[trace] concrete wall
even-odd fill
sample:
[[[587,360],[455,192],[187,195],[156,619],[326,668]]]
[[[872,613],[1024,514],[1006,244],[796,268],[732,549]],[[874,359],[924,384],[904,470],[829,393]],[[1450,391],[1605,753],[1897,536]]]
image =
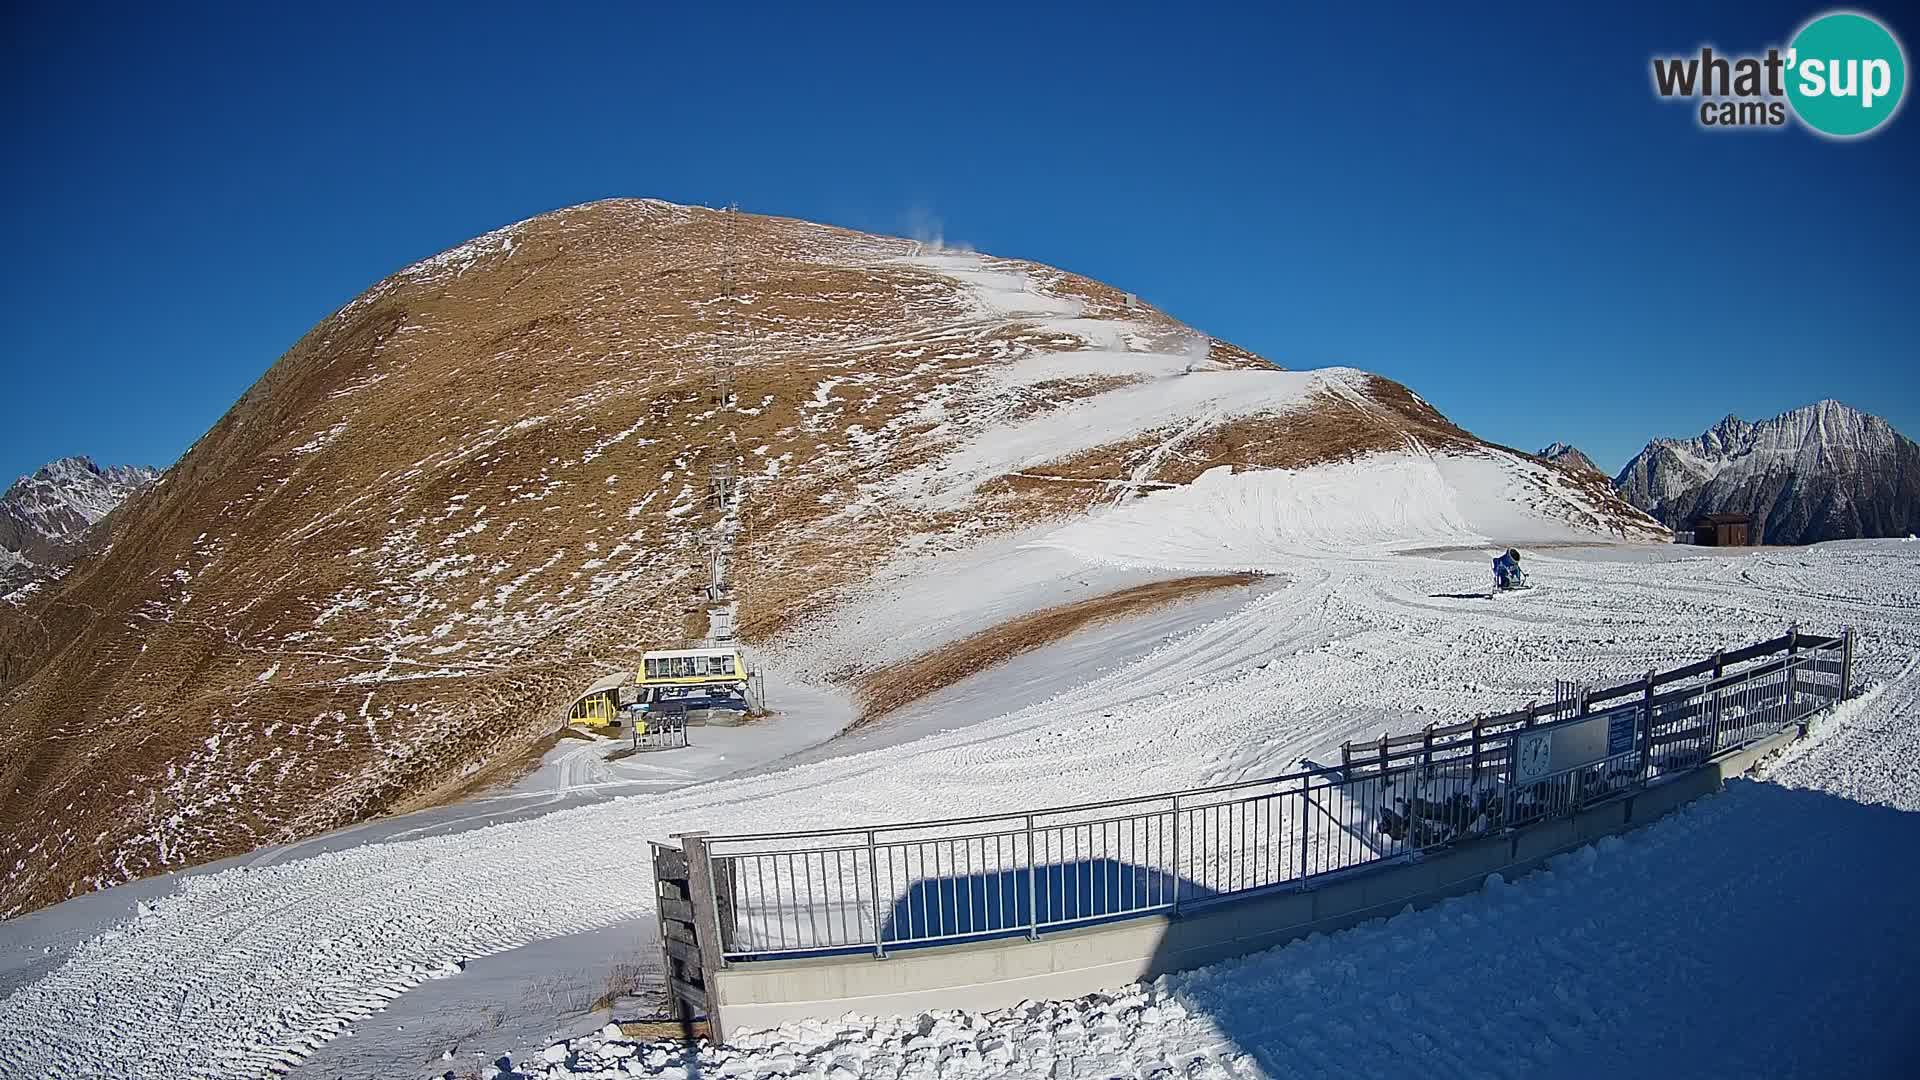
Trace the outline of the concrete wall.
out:
[[[935,1009],[993,1009],[1032,999],[1065,999],[1265,950],[1316,932],[1330,932],[1481,888],[1488,874],[1524,875],[1553,856],[1609,835],[1642,826],[1694,799],[1721,790],[1726,777],[1741,774],[1800,734],[1793,729],[1624,799],[1399,863],[1364,868],[1306,889],[1231,901],[1170,917],[1161,914],[1044,935],[1037,940],[1019,938],[903,950],[880,959],[869,954],[733,964],[709,976],[715,1037],[723,1041],[736,1032],[770,1028],[788,1021],[845,1014],[900,1015]]]

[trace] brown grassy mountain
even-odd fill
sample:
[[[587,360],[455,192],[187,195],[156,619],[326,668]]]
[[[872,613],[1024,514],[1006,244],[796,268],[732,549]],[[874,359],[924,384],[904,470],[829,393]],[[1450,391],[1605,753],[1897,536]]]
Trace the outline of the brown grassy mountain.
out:
[[[0,913],[13,913],[87,889],[307,835],[434,798],[552,732],[575,688],[634,661],[641,650],[703,633],[708,533],[721,515],[705,496],[711,466],[732,465],[744,493],[733,560],[743,636],[762,639],[831,597],[912,536],[957,543],[1196,476],[1213,465],[1294,466],[1386,448],[1482,446],[1400,385],[1356,372],[1311,383],[1295,405],[1263,405],[1248,380],[1299,380],[1232,346],[1206,339],[1112,288],[1032,263],[975,259],[1026,290],[1009,301],[913,256],[919,245],[796,221],[621,199],[558,211],[491,233],[388,278],[308,332],[153,486],[111,518],[112,544],[0,624],[0,863],[10,867]],[[1198,415],[1130,369],[1102,366],[1111,351],[1188,357],[1178,385],[1219,400]],[[1075,409],[1131,401],[1134,428],[1086,431]],[[709,361],[725,352],[738,357],[731,397],[715,393]],[[1032,446],[981,432],[1038,433]]]

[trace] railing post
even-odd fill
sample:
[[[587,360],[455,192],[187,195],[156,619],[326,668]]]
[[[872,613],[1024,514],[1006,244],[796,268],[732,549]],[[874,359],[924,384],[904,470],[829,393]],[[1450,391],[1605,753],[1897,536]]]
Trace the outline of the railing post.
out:
[[[874,832],[870,830],[865,834],[872,915],[871,919],[874,937],[874,953],[876,958],[884,959],[886,955],[884,945],[880,895],[878,887],[877,866],[877,852]]]
[[[1505,775],[1502,829],[1510,829],[1514,828],[1514,800],[1517,783],[1517,771],[1515,767],[1518,739],[1510,730],[1505,737],[1507,741],[1507,751],[1503,768]]]
[[[1171,872],[1173,879],[1172,913],[1177,916],[1180,910],[1183,877],[1181,873],[1181,827],[1180,796],[1176,793],[1172,799],[1172,847]]]
[[[1707,720],[1708,731],[1705,757],[1710,760],[1718,749],[1723,710],[1722,703],[1722,688],[1716,684],[1710,693]]]
[[[1788,724],[1797,720],[1796,707],[1796,693],[1798,678],[1798,633],[1797,624],[1788,630],[1787,661],[1785,668],[1785,719]]]
[[[1845,700],[1851,693],[1851,674],[1854,646],[1854,632],[1852,627],[1848,627],[1843,630],[1842,639],[1842,655],[1839,694],[1839,700]]]
[[[1310,876],[1308,869],[1310,857],[1311,824],[1313,806],[1310,796],[1310,777],[1304,773],[1301,778],[1302,783],[1301,792],[1302,807],[1301,816],[1300,869],[1299,880],[1304,881]]]
[[[1341,746],[1342,770],[1343,779],[1351,780],[1351,740],[1344,740]]]
[[[1388,768],[1389,748],[1389,738],[1387,732],[1383,729],[1378,744],[1379,768],[1383,783]]]
[[[1435,724],[1431,721],[1424,730],[1423,751],[1423,768],[1431,771],[1434,733]]]
[[[712,1039],[717,1043],[725,1039],[726,1031],[720,1013],[722,1003],[719,984],[714,974],[726,966],[725,951],[712,863],[704,832],[678,833],[675,838],[680,840],[687,859],[689,900],[691,904],[707,1002],[707,1015]]]
[[[1025,832],[1027,857],[1029,868],[1028,882],[1029,902],[1029,919],[1028,936],[1031,941],[1037,939],[1039,931],[1037,879],[1037,866],[1035,856],[1033,815],[1028,813],[1025,817]]]
[[[1643,786],[1650,777],[1653,729],[1655,708],[1654,704],[1656,668],[1648,672],[1645,678],[1643,695],[1640,781]]]
[[[1483,718],[1477,717],[1473,720],[1472,735],[1472,759],[1470,769],[1470,785],[1477,789],[1480,770],[1480,757],[1482,749],[1482,736]]]

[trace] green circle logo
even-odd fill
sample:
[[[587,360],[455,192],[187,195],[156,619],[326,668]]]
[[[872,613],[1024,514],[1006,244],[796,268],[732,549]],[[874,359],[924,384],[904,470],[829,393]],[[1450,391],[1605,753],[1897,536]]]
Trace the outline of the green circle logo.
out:
[[[1885,123],[1899,108],[1905,89],[1905,58],[1901,45],[1886,27],[1869,16],[1851,12],[1836,12],[1817,17],[1799,31],[1789,48],[1787,97],[1802,122],[1823,135],[1844,138],[1867,134]]]

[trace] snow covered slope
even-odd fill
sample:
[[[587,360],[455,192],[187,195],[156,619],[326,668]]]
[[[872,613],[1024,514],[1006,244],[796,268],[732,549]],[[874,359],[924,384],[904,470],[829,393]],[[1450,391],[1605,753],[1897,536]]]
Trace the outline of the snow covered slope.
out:
[[[485,1023],[418,1015],[407,1004],[493,953],[599,927],[624,927],[634,963],[656,956],[644,841],[695,828],[726,832],[865,823],[1067,803],[1271,775],[1309,755],[1324,761],[1342,738],[1521,705],[1561,678],[1607,682],[1774,634],[1791,621],[1817,633],[1852,624],[1861,632],[1856,677],[1887,688],[1829,729],[1780,785],[1739,788],[1659,828],[1488,894],[1160,985],[1005,1013],[859,1020],[767,1033],[701,1063],[707,1077],[887,1073],[950,1056],[948,1071],[1037,1075],[1312,1073],[1366,1041],[1382,1075],[1432,1069],[1447,1075],[1585,1075],[1583,1053],[1627,1076],[1662,1072],[1659,1051],[1730,1051],[1745,1074],[1813,1073],[1825,1059],[1880,1064],[1914,959],[1904,896],[1920,800],[1913,654],[1920,649],[1920,544],[1868,541],[1787,552],[1702,553],[1669,545],[1536,555],[1537,594],[1498,604],[1461,595],[1486,574],[1477,557],[1274,555],[1287,583],[1051,700],[902,745],[462,833],[376,843],[104,892],[0,924],[0,1075],[253,1077],[294,1064],[334,1038],[393,1050],[382,1076],[465,1076],[510,1053],[520,1068],[607,1075],[620,1053],[680,1076],[665,1051],[581,1041],[545,1062],[546,1042],[513,1042]],[[561,975],[534,947],[514,954],[529,993]],[[1818,1019],[1782,1025],[1788,1005]],[[1673,1056],[1673,1073],[1713,1073]]]
[[[559,210],[488,234],[386,278],[306,334],[183,458],[162,485],[115,517],[114,547],[0,629],[0,780],[13,794],[0,809],[0,913],[434,801],[547,736],[578,689],[655,648],[703,635],[709,545],[728,520],[739,630],[752,644],[782,646],[829,623],[879,572],[907,555],[930,567],[990,544],[1109,516],[1126,532],[1211,470],[1230,466],[1240,522],[1212,546],[1256,561],[1260,545],[1338,547],[1344,528],[1369,549],[1569,537],[1663,536],[1661,528],[1610,493],[1480,442],[1398,383],[1349,369],[1290,372],[1185,326],[1113,288],[1044,266],[799,222],[629,199]],[[708,498],[715,468],[733,471],[735,505]],[[1397,506],[1376,506],[1375,477],[1397,483]],[[716,383],[716,358],[731,359],[731,390]],[[856,629],[838,647],[873,647]]]
[[[831,1076],[892,1075],[921,1067],[940,1077],[1643,1076],[1894,1077],[1912,1075],[1915,1045],[1911,983],[1920,955],[1905,901],[1920,887],[1920,867],[1889,855],[1920,840],[1920,728],[1909,722],[1920,704],[1920,676],[1910,668],[1867,701],[1852,703],[1824,724],[1819,745],[1796,751],[1759,781],[1743,779],[1643,831],[1606,839],[1553,860],[1548,869],[1514,882],[1492,875],[1481,892],[1249,957],[1071,1001],[1038,1001],[988,1013],[937,1011],[911,1016],[825,1018],[748,1036],[728,1048],[705,1047],[692,1063],[681,1048],[602,1031],[514,1056],[519,1071],[542,1080],[627,1077],[629,1061],[649,1076],[790,1076],[797,1064]]]
[[[15,481],[0,497],[0,599],[38,572],[57,569],[77,548],[86,532],[132,495],[152,485],[160,476],[159,470],[142,466],[98,466],[90,458],[78,456],[58,459]]]
[[[1753,514],[1764,543],[1801,544],[1833,539],[1905,536],[1920,528],[1920,447],[1881,419],[1829,399],[1755,424],[1731,415],[1694,440],[1655,439],[1627,465],[1615,482],[1622,496],[1674,528],[1686,528],[1700,515],[1722,512]]]
[[[1091,514],[1058,530],[1043,541],[1092,561],[1187,570],[1264,570],[1276,568],[1286,555],[1395,552],[1427,547],[1482,546],[1489,547],[1591,541],[1605,537],[1606,509],[1586,504],[1583,492],[1552,469],[1490,447],[1477,453],[1385,453],[1295,470],[1267,470],[1239,473],[1220,465],[1184,486]]]

